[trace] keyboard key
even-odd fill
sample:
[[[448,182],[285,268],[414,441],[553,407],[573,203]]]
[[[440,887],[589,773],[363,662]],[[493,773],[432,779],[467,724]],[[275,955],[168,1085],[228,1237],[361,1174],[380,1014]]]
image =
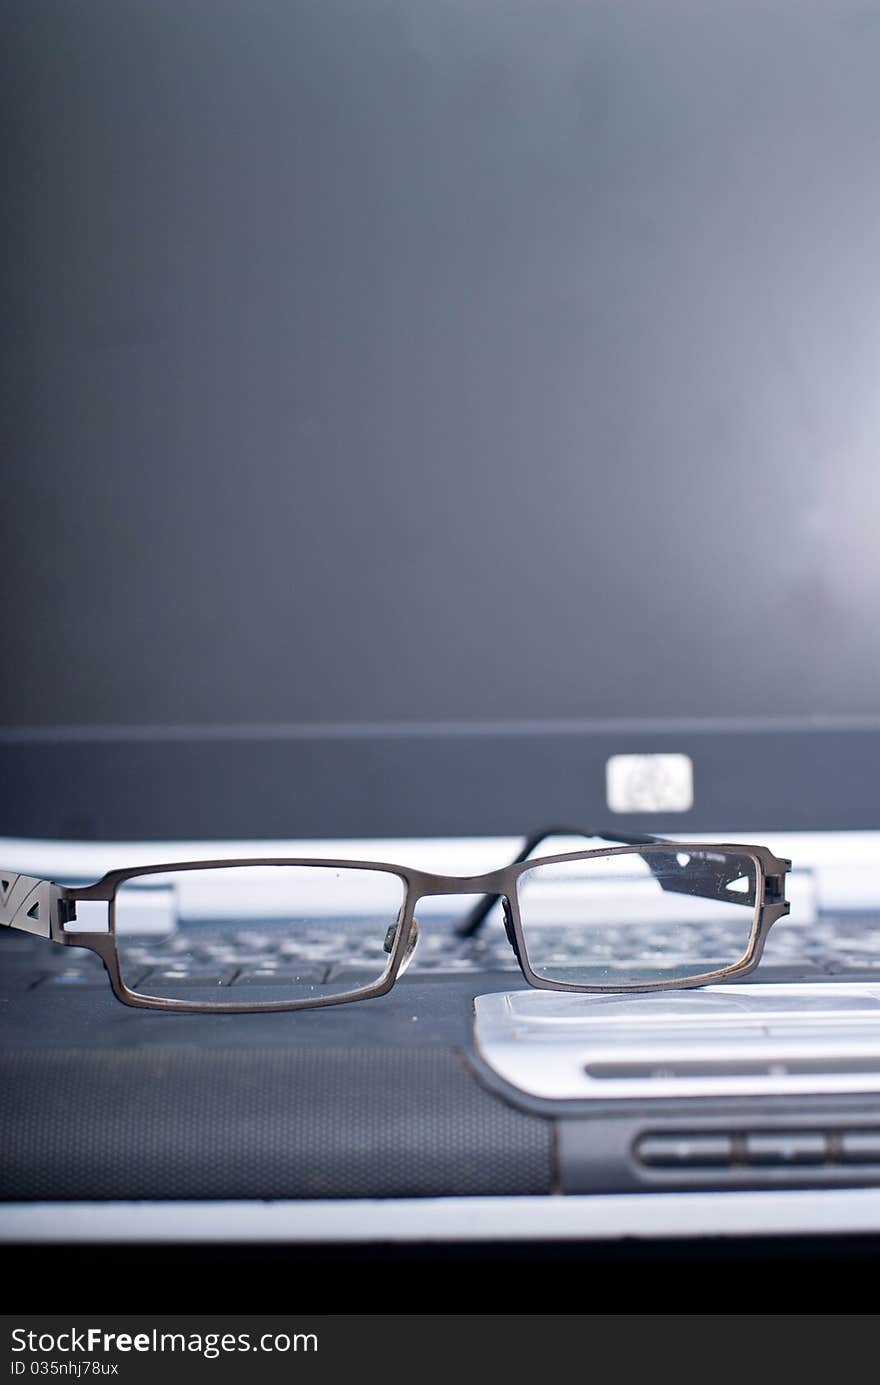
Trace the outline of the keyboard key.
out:
[[[352,989],[365,988],[376,983],[381,977],[384,971],[384,965],[371,966],[340,965],[331,967],[326,980],[350,985]]]
[[[47,986],[52,987],[104,989],[109,983],[103,968],[100,973],[75,971],[62,971],[46,976],[42,983],[42,989]]]
[[[237,969],[233,967],[203,969],[195,967],[151,971],[142,981],[141,986],[147,986],[152,994],[157,994],[157,988],[167,987],[176,989],[194,987],[229,986],[236,974]]]
[[[243,970],[236,976],[231,984],[235,987],[252,985],[293,986],[305,983],[315,984],[322,983],[326,978],[328,969],[324,964],[299,967],[298,968],[280,967],[251,968]]]
[[[31,969],[18,971],[4,969],[0,981],[0,993],[29,991],[42,984],[46,975]]]

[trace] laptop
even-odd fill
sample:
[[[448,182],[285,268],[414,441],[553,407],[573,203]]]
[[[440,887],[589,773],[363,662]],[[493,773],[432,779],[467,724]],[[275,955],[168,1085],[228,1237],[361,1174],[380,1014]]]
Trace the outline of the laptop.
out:
[[[875,255],[878,28],[860,3],[773,13],[680,3],[626,8],[473,5],[291,3],[219,8],[83,4],[43,17],[18,0],[5,8],[4,85],[18,114],[9,151],[19,213],[10,240],[16,287],[3,323],[17,404],[5,484],[3,627],[14,673],[0,686],[2,863],[13,870],[78,884],[116,865],[255,852],[391,860],[465,876],[506,864],[538,826],[761,843],[790,860],[791,917],[776,924],[758,972],[727,988],[582,1002],[527,988],[495,915],[470,942],[455,933],[472,898],[429,909],[410,970],[385,998],[296,1015],[156,1015],[119,1006],[93,962],[26,937],[0,936],[6,1146],[0,1231],[9,1246],[44,1248],[195,1246],[219,1264],[230,1247],[348,1256],[479,1249],[648,1246],[878,1231],[876,1045],[880,725],[876,706],[873,394]],[[232,978],[260,967],[247,914],[223,924]],[[174,927],[143,939],[143,967],[162,967]]]
[[[422,901],[419,944],[405,977],[384,997],[362,1004],[294,1014],[162,1015],[120,1007],[97,957],[9,931],[3,939],[4,1060],[7,1141],[0,1235],[13,1244],[248,1244],[369,1248],[543,1240],[599,1244],[637,1233],[642,1240],[865,1232],[873,1229],[880,1169],[880,964],[871,834],[784,834],[771,845],[799,851],[800,869],[792,872],[792,915],[777,924],[758,970],[743,982],[651,994],[582,996],[526,987],[500,922],[489,915],[482,937],[459,937],[469,901]],[[204,932],[223,946],[231,997],[239,998],[255,980],[265,1000],[287,975],[256,921],[242,915]],[[344,843],[347,850],[437,866],[454,862],[464,875],[477,859],[498,863],[521,842],[498,840]],[[158,924],[154,911],[149,929],[125,944],[143,950],[144,990],[199,982],[191,943],[181,963],[178,927]],[[4,841],[23,867],[44,871],[53,856],[68,879],[75,861],[116,862],[131,846]],[[298,938],[298,964],[326,962],[328,918]],[[153,842],[139,847],[147,861],[170,853]],[[354,933],[351,954],[338,965],[359,965]]]

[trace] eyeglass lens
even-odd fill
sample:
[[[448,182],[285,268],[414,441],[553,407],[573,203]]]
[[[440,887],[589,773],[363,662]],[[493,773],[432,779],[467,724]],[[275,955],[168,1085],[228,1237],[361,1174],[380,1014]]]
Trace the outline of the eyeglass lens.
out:
[[[684,979],[722,970],[742,961],[748,952],[757,910],[757,862],[746,854],[654,848],[535,866],[518,877],[518,902],[526,956],[533,971],[543,979],[574,986],[621,986]]]
[[[389,966],[404,898],[404,882],[388,871],[334,867],[245,865],[136,876],[119,887],[115,902],[116,940],[122,978],[129,989],[148,996],[202,1003],[271,1003],[328,998],[369,988],[382,979]]]

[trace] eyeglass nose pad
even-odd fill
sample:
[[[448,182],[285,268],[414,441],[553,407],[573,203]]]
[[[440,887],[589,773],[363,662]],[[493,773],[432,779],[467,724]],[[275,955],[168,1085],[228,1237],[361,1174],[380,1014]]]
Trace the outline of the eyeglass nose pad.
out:
[[[506,935],[518,962],[522,963],[518,944],[514,927],[508,898],[505,895],[502,899],[502,905],[504,926]]]
[[[418,921],[414,916],[412,923],[408,942],[398,974],[398,978],[405,973],[411,961],[420,937],[420,933]]]

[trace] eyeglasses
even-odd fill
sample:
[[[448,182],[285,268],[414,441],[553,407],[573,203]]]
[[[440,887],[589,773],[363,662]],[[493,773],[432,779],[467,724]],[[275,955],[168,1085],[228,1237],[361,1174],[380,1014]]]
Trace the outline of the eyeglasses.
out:
[[[540,842],[575,831],[556,827],[532,835],[511,865],[476,876],[456,877],[380,862],[305,858],[229,859],[181,862],[110,871],[94,885],[72,887],[0,870],[0,925],[98,954],[118,999],[132,1006],[194,1012],[297,1010],[366,999],[386,993],[410,963],[420,933],[414,910],[419,900],[436,896],[478,894],[482,899],[455,931],[461,938],[474,937],[499,899],[506,935],[526,980],[538,988],[576,992],[650,991],[736,979],[752,971],[759,962],[769,927],[789,911],[784,882],[790,863],[761,846],[672,842],[661,838],[577,832],[616,845],[541,857],[531,855]],[[246,952],[230,941],[230,928],[247,918]],[[103,927],[90,928],[85,913],[106,903]]]

